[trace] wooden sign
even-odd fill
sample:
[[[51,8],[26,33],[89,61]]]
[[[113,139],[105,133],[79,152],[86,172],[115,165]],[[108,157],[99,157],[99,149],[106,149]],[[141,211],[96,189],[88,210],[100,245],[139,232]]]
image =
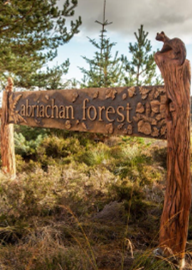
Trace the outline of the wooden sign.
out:
[[[7,123],[12,123],[26,125],[35,127],[54,128],[64,129],[74,131],[78,131],[104,133],[119,135],[130,135],[139,136],[162,139],[166,139],[165,103],[166,99],[164,86],[150,86],[148,87],[134,87],[91,89],[54,90],[48,91],[26,92],[8,93]]]

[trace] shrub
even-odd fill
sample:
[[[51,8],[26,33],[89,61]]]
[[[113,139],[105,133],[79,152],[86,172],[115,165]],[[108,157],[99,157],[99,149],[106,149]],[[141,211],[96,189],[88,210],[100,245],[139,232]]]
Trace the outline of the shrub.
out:
[[[98,164],[105,163],[109,158],[110,160],[110,154],[109,147],[106,145],[100,142],[94,146],[94,148],[92,144],[87,144],[86,148],[79,152],[76,157],[76,161],[80,162],[84,162],[86,165],[91,166],[100,165]]]
[[[14,133],[15,150],[16,154],[20,155],[25,158],[30,157],[36,158],[37,150],[38,147],[43,139],[43,135],[39,134],[35,140],[28,140],[21,134],[23,133]]]

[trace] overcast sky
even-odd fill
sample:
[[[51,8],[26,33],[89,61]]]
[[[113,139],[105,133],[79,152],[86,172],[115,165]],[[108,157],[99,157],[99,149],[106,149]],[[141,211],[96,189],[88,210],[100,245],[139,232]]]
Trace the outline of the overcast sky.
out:
[[[162,47],[162,43],[156,41],[155,38],[157,32],[164,31],[169,38],[177,37],[181,38],[186,45],[188,54],[187,55],[188,60],[192,60],[192,0],[106,0],[106,18],[109,22],[114,22],[107,27],[107,35],[110,39],[111,42],[117,42],[113,49],[114,53],[119,50],[119,54],[128,54],[128,46],[129,42],[135,42],[134,32],[136,32],[142,23],[145,31],[149,32],[148,38],[150,39],[154,51],[155,50]],[[103,16],[103,8],[104,0],[78,0],[78,6],[75,10],[75,16],[81,16],[83,24],[80,28],[80,33],[73,38],[68,44],[59,49],[59,56],[56,61],[60,63],[69,57],[71,64],[70,70],[67,77],[73,77],[79,79],[82,77],[80,72],[76,66],[83,66],[87,67],[81,56],[93,57],[95,49],[88,40],[87,37],[93,38],[99,41],[99,31],[101,30],[101,26],[94,22],[97,20],[102,22]],[[59,0],[61,6],[66,0]]]

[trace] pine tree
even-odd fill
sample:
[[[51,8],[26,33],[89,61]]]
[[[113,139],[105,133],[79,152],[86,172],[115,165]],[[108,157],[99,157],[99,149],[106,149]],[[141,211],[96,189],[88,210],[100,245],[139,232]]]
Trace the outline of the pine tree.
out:
[[[128,61],[127,57],[122,56],[122,59],[124,63],[125,71],[129,75],[123,79],[125,79],[125,84],[130,86],[133,85],[146,85],[159,84],[160,82],[160,77],[159,79],[156,73],[156,65],[154,59],[154,51],[153,53],[151,52],[152,48],[150,41],[147,37],[149,32],[145,32],[142,24],[138,30],[138,33],[135,32],[134,34],[136,38],[136,42],[135,44],[129,43],[129,51],[132,55],[132,57],[131,61]]]
[[[53,60],[57,55],[57,48],[70,40],[76,32],[78,34],[78,28],[81,23],[81,19],[80,17],[75,21],[71,21],[69,29],[65,26],[67,18],[74,15],[74,10],[77,5],[77,0],[66,0],[61,10],[57,5],[57,0],[9,0],[0,2],[0,68],[1,72],[0,79],[11,75],[14,79],[15,83],[19,86],[28,88],[35,85],[44,87],[48,86],[48,88],[54,86],[54,83],[58,85],[62,74],[68,70],[69,62],[67,59],[61,66],[41,70],[48,62]]]
[[[82,83],[82,87],[103,87],[116,86],[119,82],[121,78],[121,70],[122,66],[120,57],[118,57],[118,52],[116,52],[115,56],[112,58],[111,50],[115,43],[110,43],[110,39],[104,38],[102,42],[103,43],[98,43],[94,40],[93,39],[89,39],[92,45],[96,47],[97,51],[96,51],[93,59],[88,59],[88,58],[84,56],[83,58],[89,65],[89,69],[87,70],[84,68],[80,68],[80,69],[84,75],[85,75],[84,80]],[[102,49],[102,53],[101,55],[101,51]]]
[[[84,87],[103,87],[116,86],[121,81],[122,75],[121,71],[122,67],[121,57],[118,57],[118,52],[116,52],[114,58],[112,55],[112,49],[116,43],[110,42],[110,39],[105,36],[106,31],[105,27],[110,24],[105,18],[105,14],[106,0],[104,1],[103,22],[95,21],[101,25],[102,25],[102,28],[99,42],[97,42],[93,39],[89,39],[90,43],[95,47],[97,51],[96,51],[92,60],[84,56],[83,59],[89,64],[89,69],[81,68],[80,69],[84,75],[81,86]]]

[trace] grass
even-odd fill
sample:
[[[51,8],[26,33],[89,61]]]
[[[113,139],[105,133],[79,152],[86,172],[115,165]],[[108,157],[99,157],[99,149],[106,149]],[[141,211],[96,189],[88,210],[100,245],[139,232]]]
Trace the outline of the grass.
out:
[[[17,146],[17,180],[11,181],[0,172],[0,269],[7,270],[95,270],[150,269],[176,269],[171,259],[166,261],[162,258],[155,259],[153,251],[158,245],[158,234],[163,202],[166,172],[166,168],[164,160],[167,148],[162,144],[158,146],[155,141],[144,140],[140,138],[120,137],[99,137],[101,142],[96,143],[89,134],[66,133],[58,134],[46,134],[40,135],[38,130],[37,136],[32,138],[33,142],[29,143],[20,135],[15,138],[22,139],[21,149]],[[191,255],[190,247],[188,253],[188,261]],[[22,134],[29,137],[25,130]]]

